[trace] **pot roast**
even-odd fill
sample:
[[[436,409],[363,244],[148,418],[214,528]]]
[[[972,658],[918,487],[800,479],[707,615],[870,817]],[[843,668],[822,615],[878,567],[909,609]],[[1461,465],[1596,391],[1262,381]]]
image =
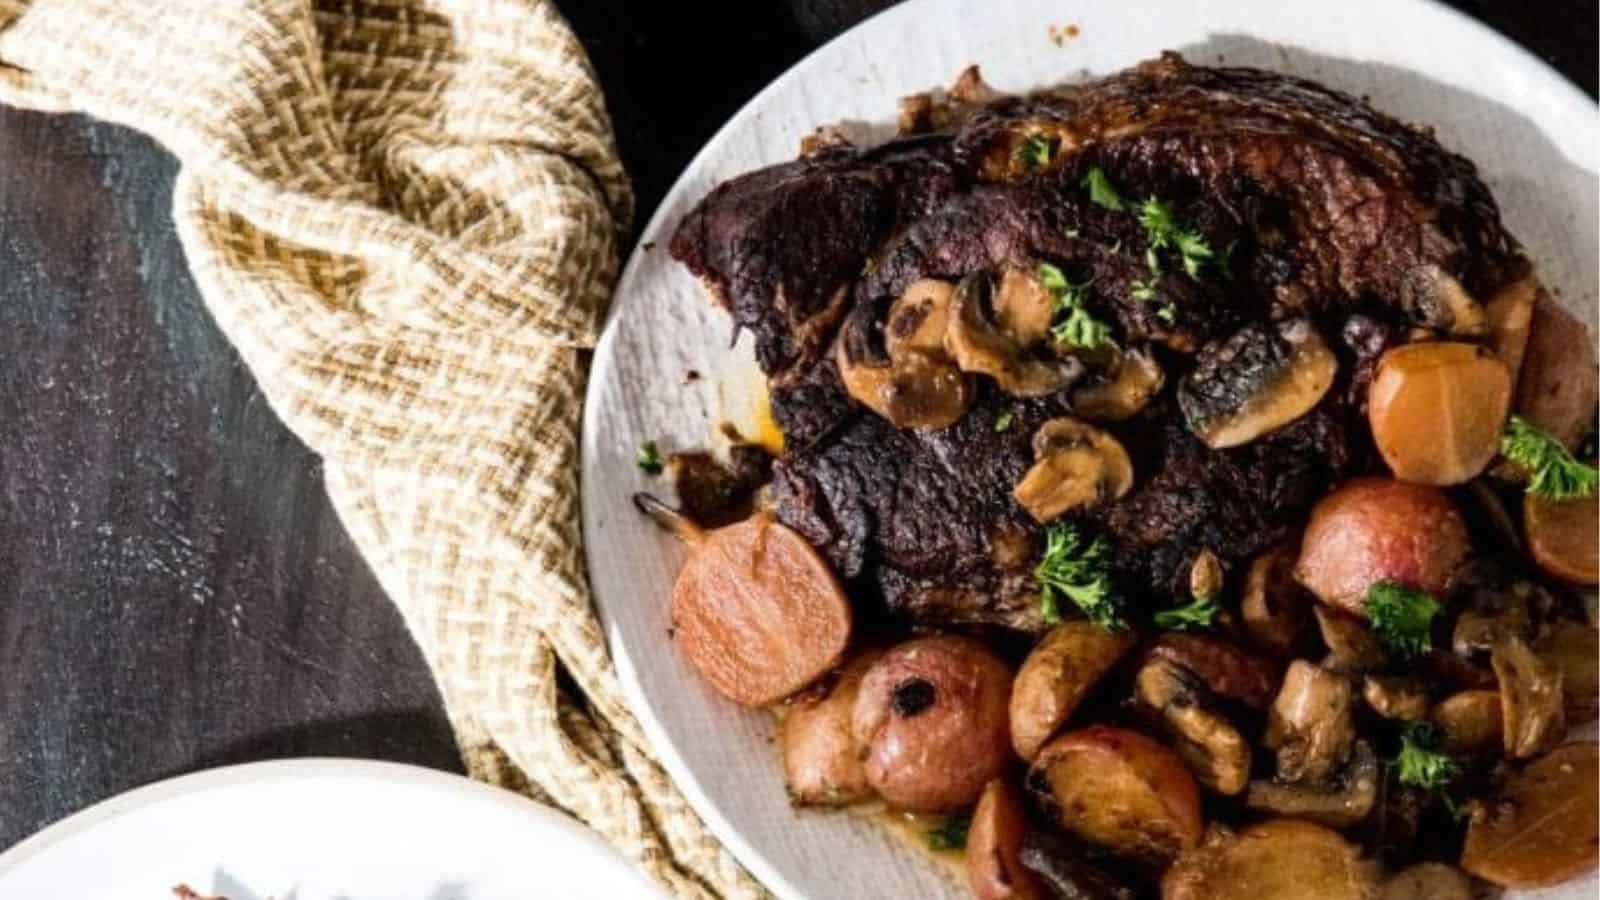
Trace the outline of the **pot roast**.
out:
[[[1472,304],[1526,273],[1527,266],[1471,162],[1442,148],[1431,134],[1382,115],[1360,100],[1278,72],[1193,66],[1171,53],[1105,79],[1018,96],[994,96],[970,70],[948,95],[907,98],[900,137],[866,148],[822,134],[799,159],[737,177],[717,187],[678,225],[670,250],[751,335],[787,445],[772,474],[771,511],[818,549],[842,578],[916,624],[987,623],[1037,632],[1043,625],[1034,573],[1046,530],[1017,487],[1058,450],[1035,439],[1049,422],[1106,408],[1103,387],[1122,380],[1106,359],[1145,361],[1144,395],[1094,422],[1132,459],[1133,483],[1062,516],[1107,542],[1119,588],[1135,607],[1163,608],[1188,597],[1192,566],[1208,550],[1229,570],[1292,533],[1328,485],[1374,466],[1362,405],[1378,354],[1420,329],[1443,335],[1474,328]],[[1045,271],[1065,273],[1071,301],[1107,330],[1096,351],[1058,359],[1024,346],[1025,312],[1001,309],[1007,274]],[[1175,256],[1133,207],[1155,198],[1204,250]],[[979,332],[947,355],[935,344],[919,347],[916,330],[933,314]],[[908,308],[895,302],[931,280],[955,286],[927,293],[942,305]],[[882,402],[866,403],[845,382],[859,364]],[[1000,359],[986,368],[961,355],[983,353]],[[932,408],[925,392],[949,390]]]

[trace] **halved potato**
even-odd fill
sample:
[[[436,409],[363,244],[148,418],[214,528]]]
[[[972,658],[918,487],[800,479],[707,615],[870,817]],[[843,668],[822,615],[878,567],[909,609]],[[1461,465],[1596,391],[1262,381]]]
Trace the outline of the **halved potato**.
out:
[[[1391,349],[1382,356],[1368,396],[1369,419],[1375,444],[1393,473],[1402,480],[1431,485],[1449,485],[1464,482],[1482,472],[1497,453],[1511,401],[1511,376],[1506,364],[1491,351],[1480,345],[1443,341],[1408,344]]]
[[[1506,887],[1530,888],[1556,885],[1595,869],[1600,859],[1600,804],[1595,801],[1600,788],[1600,760],[1596,743],[1585,741],[1563,745],[1511,778],[1471,821],[1461,859],[1461,867],[1475,876]]]
[[[1360,850],[1332,830],[1306,822],[1289,819],[1273,819],[1246,828],[1235,835],[1218,832],[1209,837],[1204,846],[1183,854],[1162,879],[1162,900],[1367,900],[1378,897],[1376,866],[1361,857]]]
[[[1019,859],[1027,826],[1020,793],[1003,779],[995,779],[985,787],[972,818],[965,851],[969,884],[976,900],[1047,900],[1048,894],[1040,887],[1033,874],[1024,867]]]
[[[1198,785],[1179,756],[1172,750],[1139,733],[1108,726],[1096,726],[1060,735],[1040,749],[1029,780],[1046,788],[1066,830],[1125,857],[1161,864],[1198,845],[1203,828]]]

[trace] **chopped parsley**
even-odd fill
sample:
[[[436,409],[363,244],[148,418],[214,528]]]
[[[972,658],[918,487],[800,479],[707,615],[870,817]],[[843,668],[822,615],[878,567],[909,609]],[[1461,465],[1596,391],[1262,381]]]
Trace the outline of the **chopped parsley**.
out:
[[[1059,138],[1045,135],[1036,134],[1026,137],[1017,147],[1015,153],[1017,159],[1030,169],[1043,169],[1050,164],[1059,146]]]
[[[994,431],[1002,433],[1010,430],[1014,422],[1014,415],[1012,411],[1008,410],[1000,413],[994,420]]]
[[[1077,349],[1094,349],[1110,341],[1110,327],[1087,311],[1086,303],[1091,282],[1076,284],[1070,281],[1058,267],[1048,263],[1039,265],[1039,282],[1053,297],[1053,316],[1060,320],[1051,328],[1051,335],[1056,341]]]
[[[1600,484],[1600,471],[1576,459],[1561,442],[1519,416],[1512,416],[1501,442],[1501,452],[1506,458],[1528,470],[1530,475],[1527,491],[1537,496],[1557,501],[1592,496]]]
[[[1177,312],[1176,306],[1171,303],[1167,303],[1160,306],[1156,312],[1157,317],[1167,324],[1170,325],[1174,323],[1176,318]]]
[[[1365,608],[1372,630],[1380,642],[1391,651],[1403,657],[1412,657],[1432,648],[1431,628],[1433,620],[1441,611],[1440,604],[1428,593],[1407,588],[1394,582],[1380,581],[1369,588]]]
[[[1090,168],[1080,184],[1088,191],[1091,201],[1103,208],[1114,211],[1123,211],[1127,209],[1127,205],[1102,169],[1097,166]]]
[[[1402,726],[1400,751],[1394,761],[1398,780],[1403,784],[1429,790],[1438,790],[1447,786],[1460,771],[1457,762],[1439,749],[1440,735],[1437,727],[1429,723],[1410,723]]]
[[[1153,623],[1159,628],[1177,630],[1187,630],[1193,628],[1209,628],[1220,611],[1220,606],[1214,597],[1196,597],[1192,602],[1184,606],[1158,611],[1153,615]]]
[[[946,818],[942,824],[926,832],[925,836],[929,849],[935,851],[951,851],[965,848],[971,823],[970,816],[951,816]]]
[[[1184,270],[1193,279],[1198,280],[1203,266],[1214,258],[1214,253],[1202,235],[1193,230],[1182,227],[1175,218],[1170,207],[1151,196],[1140,204],[1136,211],[1139,223],[1145,231],[1151,253],[1161,249],[1174,249],[1180,256]]]
[[[643,443],[636,456],[635,462],[639,469],[650,475],[658,475],[663,471],[664,465],[656,442],[652,440]]]
[[[1073,525],[1062,523],[1048,528],[1046,551],[1034,573],[1041,588],[1041,609],[1046,625],[1053,625],[1061,622],[1060,601],[1063,596],[1077,606],[1091,622],[1108,630],[1120,630],[1125,627],[1120,615],[1119,602],[1112,590],[1110,578],[1109,549],[1101,537],[1086,543]]]

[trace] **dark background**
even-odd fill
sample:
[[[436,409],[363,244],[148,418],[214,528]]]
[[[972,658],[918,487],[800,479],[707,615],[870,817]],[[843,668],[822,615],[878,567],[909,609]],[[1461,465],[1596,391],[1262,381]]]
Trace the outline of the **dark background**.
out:
[[[318,462],[271,414],[252,379],[208,317],[188,276],[169,216],[174,159],[138,134],[75,116],[47,116],[0,108],[0,849],[94,801],[163,777],[220,764],[297,755],[371,756],[453,769],[459,766],[436,690],[404,626],[353,549],[324,496]],[[751,95],[813,48],[889,3],[882,0],[796,0],[717,4],[714,28],[698,5],[616,0],[559,2],[588,48],[607,93],[624,156],[636,180],[642,222],[694,152]],[[1464,0],[1455,4],[1518,40],[1595,95],[1598,6],[1591,0]]]

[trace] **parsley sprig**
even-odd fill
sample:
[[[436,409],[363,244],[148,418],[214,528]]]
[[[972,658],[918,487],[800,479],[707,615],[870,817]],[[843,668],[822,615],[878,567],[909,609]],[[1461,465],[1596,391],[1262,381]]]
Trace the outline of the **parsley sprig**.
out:
[[[1196,597],[1189,604],[1156,612],[1152,620],[1155,626],[1162,629],[1181,630],[1211,627],[1220,611],[1220,606],[1214,597]]]
[[[1440,750],[1440,733],[1436,726],[1429,723],[1408,723],[1402,727],[1400,749],[1394,761],[1396,774],[1400,783],[1428,790],[1440,790],[1449,785],[1459,772],[1459,766],[1455,759]]]
[[[1369,588],[1365,608],[1372,630],[1378,639],[1386,648],[1402,657],[1412,657],[1432,648],[1431,628],[1433,620],[1441,611],[1440,604],[1429,593],[1411,589],[1391,581],[1379,581]]]
[[[1110,341],[1110,327],[1087,311],[1088,289],[1093,282],[1072,283],[1059,268],[1049,263],[1042,263],[1039,268],[1039,282],[1053,297],[1052,315],[1059,320],[1051,329],[1052,337],[1057,341],[1077,349],[1095,349]]]
[[[1540,497],[1557,501],[1592,496],[1600,484],[1600,470],[1577,460],[1561,442],[1520,416],[1512,416],[1501,442],[1501,452],[1508,459],[1530,471],[1528,492]]]
[[[1128,206],[1102,169],[1097,166],[1089,169],[1081,184],[1088,192],[1091,202],[1111,211],[1126,211]]]
[[[1115,631],[1125,628],[1120,612],[1120,602],[1112,588],[1110,576],[1109,549],[1101,537],[1087,543],[1072,524],[1060,523],[1048,528],[1045,554],[1033,573],[1041,588],[1041,610],[1045,624],[1054,625],[1061,621],[1060,602],[1063,597],[1075,604],[1091,622],[1105,629]]]
[[[1178,253],[1185,271],[1191,279],[1198,280],[1203,266],[1214,258],[1214,252],[1204,238],[1196,231],[1180,226],[1170,207],[1154,197],[1150,197],[1140,204],[1136,212],[1139,223],[1146,233],[1148,245],[1152,251],[1170,248]]]
[[[650,475],[658,475],[663,471],[664,465],[656,442],[651,440],[643,443],[636,456],[635,462],[639,469]]]
[[[1027,137],[1017,145],[1015,152],[1016,158],[1028,168],[1037,170],[1047,167],[1054,157],[1060,143],[1059,138],[1040,134],[1034,134]]]

